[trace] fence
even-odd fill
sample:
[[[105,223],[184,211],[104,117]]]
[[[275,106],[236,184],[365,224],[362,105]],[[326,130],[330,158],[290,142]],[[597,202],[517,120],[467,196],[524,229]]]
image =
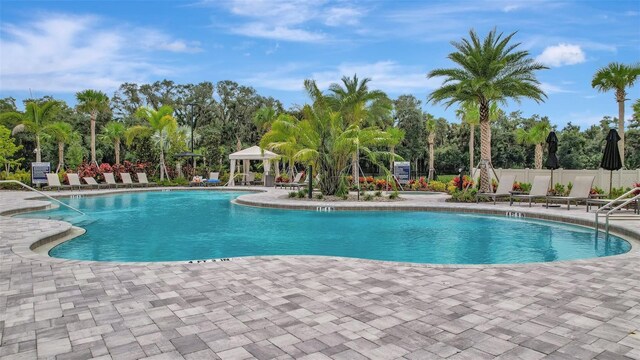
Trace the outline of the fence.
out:
[[[566,185],[570,182],[574,182],[576,176],[595,176],[594,186],[607,190],[609,187],[610,171],[602,169],[594,170],[578,170],[558,169],[553,171],[553,184],[560,183]],[[535,176],[540,175],[550,175],[552,171],[545,169],[501,169],[499,168],[495,170],[498,177],[505,175],[515,175],[518,182],[532,183]],[[633,170],[625,170],[613,171],[612,184],[613,187],[630,187],[635,183],[640,183],[640,168]],[[477,171],[475,177],[478,178],[480,171]],[[490,172],[492,177],[494,177],[491,171]]]

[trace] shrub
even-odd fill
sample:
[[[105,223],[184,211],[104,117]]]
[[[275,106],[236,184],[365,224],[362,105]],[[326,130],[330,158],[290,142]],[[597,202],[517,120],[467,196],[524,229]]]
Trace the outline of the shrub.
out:
[[[448,201],[455,202],[475,202],[476,200],[477,189],[473,188],[472,188],[465,191],[461,191],[456,189],[451,195],[451,197]]]
[[[315,194],[315,198],[321,200],[325,197],[322,195],[324,194],[320,193],[316,195]]]
[[[399,192],[396,190],[389,194],[389,199],[394,200],[392,199],[397,199],[399,196]]]
[[[306,190],[302,189],[304,190],[298,190],[296,194],[298,198],[304,198],[306,195]]]
[[[30,172],[23,170],[19,169],[14,172],[7,173],[4,171],[0,172],[0,180],[16,180],[21,182],[27,185],[31,185],[31,176]],[[2,189],[24,189],[20,185],[14,184],[1,184],[0,187]]]
[[[363,200],[366,201],[370,201],[374,199],[374,196],[372,194],[368,193],[364,195]]]
[[[563,196],[565,193],[565,187],[563,184],[557,183],[556,183],[551,191],[553,195],[559,196]]]
[[[441,182],[446,183],[450,182],[455,179],[453,178],[459,177],[456,175],[440,175],[436,177],[436,180]]]
[[[518,191],[527,193],[530,192],[531,188],[531,183],[525,183],[515,182],[512,189],[514,191]]]
[[[380,197],[382,196],[382,192],[378,190],[379,191],[375,191],[374,196],[376,197]]]
[[[431,181],[429,185],[432,191],[441,192],[446,192],[447,190],[447,184],[444,183],[439,181]]]
[[[292,191],[288,193],[288,197],[290,198],[294,198],[297,197],[297,192],[293,191]]]

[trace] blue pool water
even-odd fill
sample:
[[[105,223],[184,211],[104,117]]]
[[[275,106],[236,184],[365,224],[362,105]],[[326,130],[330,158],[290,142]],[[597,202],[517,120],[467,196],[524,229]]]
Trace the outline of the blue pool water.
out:
[[[62,209],[26,214],[21,216],[63,219],[86,229],[86,234],[57,246],[50,251],[51,256],[72,259],[120,261],[165,261],[237,257],[257,255],[323,255],[421,263],[454,264],[485,264],[542,262],[605,256],[628,252],[630,243],[613,236],[596,238],[593,230],[563,224],[511,218],[451,213],[413,212],[324,212],[263,209],[234,205],[230,201],[241,193],[210,191],[173,191],[169,192],[146,192],[63,200],[85,212],[87,217]]]

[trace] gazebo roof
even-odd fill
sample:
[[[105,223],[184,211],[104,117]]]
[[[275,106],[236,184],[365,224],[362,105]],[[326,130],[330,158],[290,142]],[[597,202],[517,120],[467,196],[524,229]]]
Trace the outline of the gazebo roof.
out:
[[[229,155],[229,160],[267,160],[276,158],[280,156],[270,151],[261,149],[259,146],[252,146],[252,147],[244,149]]]

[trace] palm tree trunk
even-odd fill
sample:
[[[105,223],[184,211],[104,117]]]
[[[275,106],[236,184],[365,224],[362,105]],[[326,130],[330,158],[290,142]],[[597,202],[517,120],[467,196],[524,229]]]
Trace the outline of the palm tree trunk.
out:
[[[542,169],[543,152],[543,148],[542,144],[538,143],[539,144],[535,144],[535,168],[538,169]]]
[[[40,162],[42,161],[41,154],[41,149],[40,138],[39,134],[36,134],[36,162]]]
[[[166,168],[164,158],[164,146],[162,132],[160,135],[160,180],[163,181],[164,179],[164,175],[166,172]],[[167,177],[168,179],[168,175],[167,173]]]
[[[116,138],[114,142],[115,156],[115,160],[116,164],[120,164],[120,139],[118,138]]]
[[[624,104],[626,95],[624,90],[618,89],[616,92],[616,97],[618,104],[619,117],[618,118],[618,133],[620,137],[620,141],[618,143],[621,159],[624,169],[625,159],[625,143],[624,120],[624,112],[625,114]]]
[[[469,169],[470,173],[473,169],[475,165],[474,160],[474,151],[475,131],[475,126],[474,124],[470,124],[470,130],[469,149],[470,165]]]
[[[58,142],[58,164],[56,172],[57,173],[62,169],[64,169],[64,142]]]
[[[491,131],[489,119],[489,105],[485,102],[480,102],[480,119],[481,141],[481,160],[483,163],[481,167],[480,178],[480,192],[491,192],[491,181],[488,166],[491,162]]]
[[[93,163],[97,164],[96,155],[96,137],[95,133],[96,127],[96,112],[92,111],[90,116],[90,120],[91,144],[90,143],[91,151],[91,163]]]
[[[359,179],[358,158],[356,153],[353,153],[352,156],[352,175],[355,183],[358,184]]]
[[[429,135],[428,144],[429,142],[429,164],[428,181],[430,181],[434,180],[434,171],[435,173],[434,164],[434,139],[435,135],[432,131]]]
[[[390,149],[390,172],[393,173],[393,165],[395,157],[395,146],[391,146]]]

